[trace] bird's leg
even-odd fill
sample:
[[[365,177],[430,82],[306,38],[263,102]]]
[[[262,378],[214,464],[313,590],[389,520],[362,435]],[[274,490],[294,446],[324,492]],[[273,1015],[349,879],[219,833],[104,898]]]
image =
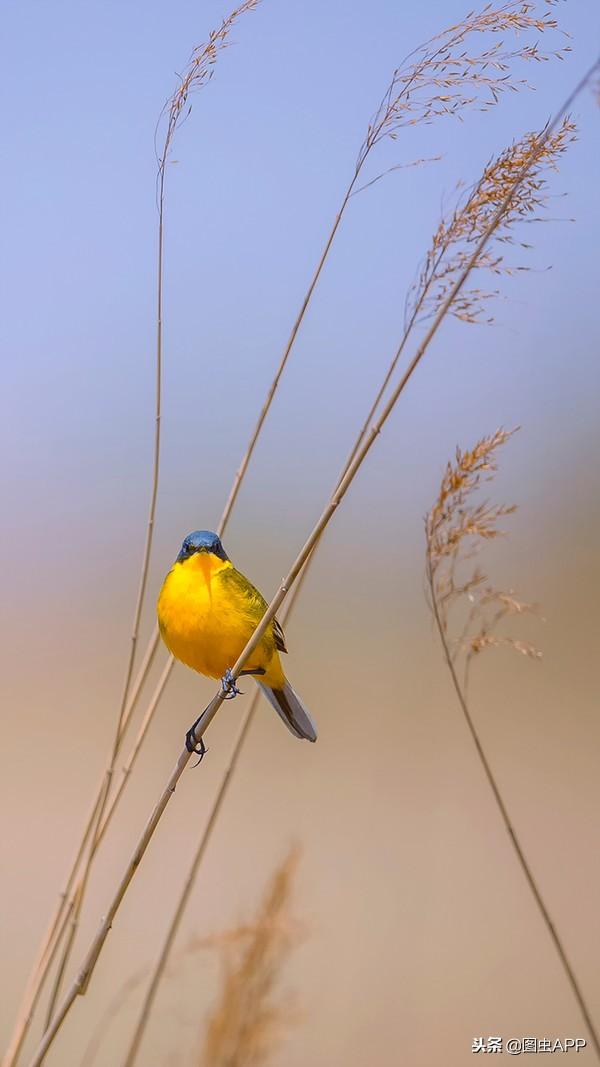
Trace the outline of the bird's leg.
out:
[[[200,763],[207,751],[203,738],[198,739],[195,731],[204,714],[204,711],[195,721],[187,732],[185,742],[187,751],[191,753],[199,756],[198,764]],[[232,699],[243,692],[237,686],[229,667],[221,680],[221,683],[225,699]],[[263,675],[266,673],[264,668],[241,670],[240,675]]]
[[[236,686],[236,680],[233,676],[229,667],[221,680],[222,689],[224,693],[225,699],[232,699],[243,692]],[[248,669],[240,671],[238,677],[246,675],[262,675],[266,673],[264,668],[258,668],[254,669]]]
[[[224,699],[232,699],[241,693],[241,691],[237,686],[230,668],[227,669],[221,680],[222,691],[224,695]]]

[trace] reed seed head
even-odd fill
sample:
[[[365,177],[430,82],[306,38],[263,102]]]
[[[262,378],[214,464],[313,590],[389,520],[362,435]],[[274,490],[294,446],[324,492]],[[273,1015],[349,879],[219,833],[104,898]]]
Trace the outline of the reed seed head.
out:
[[[516,431],[499,429],[493,435],[483,438],[471,449],[464,452],[457,448],[454,462],[447,465],[436,500],[425,521],[426,541],[427,577],[432,606],[453,661],[463,656],[467,671],[473,656],[489,648],[507,646],[530,658],[540,658],[541,654],[534,645],[498,631],[499,625],[509,617],[538,612],[537,606],[519,600],[513,592],[496,589],[489,582],[485,574],[477,567],[464,576],[464,565],[477,554],[483,544],[500,536],[499,521],[516,510],[515,505],[495,505],[486,500],[478,501],[477,496],[483,482],[492,480],[497,468],[497,452]],[[459,613],[462,618],[457,633],[453,623]]]
[[[194,48],[177,88],[164,107],[161,118],[166,117],[167,122],[164,145],[159,157],[159,174],[164,171],[175,132],[189,115],[192,107],[190,100],[191,96],[205,86],[212,78],[219,53],[230,44],[229,36],[233,27],[242,15],[256,8],[261,0],[245,0],[224,19],[219,28],[211,32],[206,42]]]
[[[560,158],[576,138],[576,126],[568,115],[556,130],[548,137],[545,129],[525,134],[487,164],[479,180],[469,191],[460,193],[457,205],[439,223],[417,278],[409,293],[406,310],[407,322],[422,321],[437,313],[499,210],[511,194],[499,222],[473,268],[497,276],[509,276],[528,269],[526,265],[507,262],[504,257],[506,246],[516,247],[525,253],[531,246],[516,235],[519,224],[544,221],[549,199],[548,173],[557,169]],[[498,289],[463,288],[448,311],[461,321],[471,323],[493,322],[493,317],[487,315],[487,302],[499,293]]]
[[[359,168],[374,145],[386,138],[395,139],[402,128],[430,122],[444,116],[459,117],[466,108],[488,111],[505,93],[531,87],[527,78],[517,76],[513,69],[519,60],[526,63],[547,61],[551,56],[561,59],[571,49],[565,40],[558,48],[540,49],[538,37],[558,29],[557,20],[550,9],[555,7],[555,0],[546,0],[544,13],[539,14],[539,5],[530,0],[510,0],[500,5],[487,4],[480,12],[471,12],[460,22],[450,27],[411,53],[394,73],[378,109],[371,120],[356,163]]]

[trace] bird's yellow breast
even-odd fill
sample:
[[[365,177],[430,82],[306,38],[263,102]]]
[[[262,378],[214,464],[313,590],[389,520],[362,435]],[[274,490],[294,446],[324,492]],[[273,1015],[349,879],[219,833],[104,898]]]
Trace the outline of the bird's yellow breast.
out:
[[[160,631],[165,643],[174,656],[199,673],[215,678],[221,678],[227,669],[233,666],[251,635],[256,624],[243,609],[242,605],[232,593],[231,585],[222,579],[226,571],[231,570],[232,564],[204,551],[196,554],[181,562],[176,562],[167,576],[160,593],[157,608]],[[267,671],[273,657],[273,643],[261,642],[245,669],[263,668]]]

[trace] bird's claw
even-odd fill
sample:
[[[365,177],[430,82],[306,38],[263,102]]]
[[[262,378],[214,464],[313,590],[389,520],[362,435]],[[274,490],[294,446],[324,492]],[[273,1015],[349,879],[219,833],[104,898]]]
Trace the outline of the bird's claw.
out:
[[[198,760],[194,767],[199,765],[207,751],[203,738],[198,739],[195,732],[195,729],[198,724],[197,720],[188,731],[186,734],[185,745],[188,752],[198,755]]]
[[[224,699],[232,699],[236,696],[242,693],[242,692],[237,686],[230,668],[228,668],[221,680],[221,684],[224,695]]]

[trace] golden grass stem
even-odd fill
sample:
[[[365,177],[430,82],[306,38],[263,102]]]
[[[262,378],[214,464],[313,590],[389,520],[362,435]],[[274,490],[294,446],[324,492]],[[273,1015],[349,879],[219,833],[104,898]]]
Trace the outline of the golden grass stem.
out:
[[[262,429],[301,326],[349,201],[353,194],[362,169],[376,140],[372,138],[361,152],[353,177],[345,193],[288,339],[286,346],[253,430],[247,447],[236,473],[217,528],[218,535],[222,538]],[[169,125],[164,151],[159,164],[159,233],[157,343],[157,360],[162,361],[162,285],[164,197],[165,164],[172,135]],[[152,536],[146,542],[139,593],[135,611],[132,644],[124,693],[128,691],[133,663],[143,596],[146,586]],[[154,490],[158,483],[158,471],[159,455],[155,446],[153,487],[150,518],[148,528],[149,532],[153,529],[156,498]],[[400,357],[402,345],[368,417],[358,442],[362,437]],[[155,626],[145,654],[145,662],[152,659],[159,642],[159,627]],[[42,968],[37,975],[41,986],[46,976],[46,970]],[[122,734],[125,724],[120,713],[118,729]],[[57,989],[56,984],[49,1000],[54,1004]],[[8,1060],[2,1067],[12,1067],[14,1060]],[[160,406],[157,412],[157,429],[160,425]],[[157,366],[157,389],[160,383],[160,371]],[[77,870],[72,869],[68,879],[73,878]],[[160,443],[159,429],[155,443]],[[172,667],[174,661],[171,656],[168,661]],[[113,747],[113,762],[117,755]],[[36,992],[36,1000],[39,995],[39,988]]]
[[[131,1067],[136,1062],[143,1037],[163,974],[201,863],[228,790],[229,783],[240,755],[259,700],[259,690],[253,696],[249,707],[242,718],[215,796],[213,800],[208,819],[197,847],[178,901],[151,975],[135,1030],[122,1067]]]
[[[174,942],[196,881],[199,870],[229,788],[243,748],[260,702],[260,692],[257,688],[244,712],[223,771],[222,776],[199,840],[161,947],[153,967],[134,1032],[123,1067],[131,1067],[135,1064],[161,981],[162,981]],[[312,553],[292,590],[281,621],[284,628],[289,621],[315,553]]]
[[[364,439],[311,533],[279,587],[261,621],[232,668],[232,675],[236,678],[257,646],[345,495],[393,410],[400,396],[429,347],[446,315],[450,310],[471,272],[480,260],[481,254],[511,205],[516,192],[541,154],[549,138],[577,96],[587,84],[600,65],[598,58],[576,86],[532,148],[467,261],[453,283],[403,375],[393,390],[380,415]],[[165,787],[154,808],[114,894],[113,898],[78,972],[64,998],[31,1061],[30,1067],[40,1066],[77,997],[85,992],[115,916],[164,812],[191,757],[186,747],[179,757]],[[226,697],[221,688],[202,714],[196,728],[197,739],[202,737]]]
[[[85,894],[93,863],[108,824],[113,815],[116,803],[123,790],[127,774],[122,775],[116,792],[107,806],[117,758],[128,726],[158,645],[150,643],[147,649],[130,697],[120,721],[120,731],[116,746],[111,753],[110,759],[99,784],[94,815],[88,822],[80,846],[76,863],[71,868],[66,891],[68,896],[79,871],[79,878],[71,895],[68,914],[64,911],[61,923],[54,928],[54,939],[57,947],[68,928],[68,934],[49,996],[46,1027],[49,1025],[60,991],[62,983],[73,947]],[[46,978],[55,950],[36,975],[36,1001]],[[158,698],[150,703],[150,713],[146,712],[143,721],[145,735],[158,702]],[[136,757],[141,743],[139,735],[133,750],[125,765],[132,764]],[[91,841],[87,856],[82,860],[91,836]]]
[[[24,991],[10,1043],[2,1063],[2,1067],[11,1067],[17,1060],[30,1025],[50,967],[54,960],[59,943],[69,922],[74,901],[72,891],[79,868],[93,828],[106,785],[106,768],[102,773],[94,799],[64,885],[60,893],[55,911],[49,923]],[[158,641],[148,647],[130,696],[122,725],[123,737],[135,707],[158,645]]]
[[[120,779],[110,798],[97,829],[93,850],[79,880],[69,903],[69,914],[65,916],[65,922],[69,921],[69,931],[50,995],[47,1010],[46,1028],[50,1023],[74,943],[74,939],[78,926],[87,881],[93,859],[105,835],[154,716],[161,696],[175,661],[170,657],[166,663],[148,707],[145,712],[132,748],[122,768]],[[64,925],[57,937],[57,945],[64,930]]]
[[[74,909],[60,962],[50,994],[46,1028],[50,1023],[73,946],[85,894],[99,842],[99,832],[103,821],[116,761],[125,732],[127,704],[134,664],[141,616],[147,584],[155,521],[160,468],[162,377],[164,255],[164,217],[166,164],[175,126],[169,123],[158,171],[158,227],[156,317],[155,380],[155,423],[149,512],[138,591],[135,608],[130,650],[118,717],[106,773],[106,788],[101,789],[101,798],[94,820],[92,840],[76,891]],[[146,660],[151,659],[150,644],[145,655]]]
[[[57,906],[42,940],[22,997],[10,1042],[2,1062],[3,1067],[9,1067],[16,1062],[31,1023],[42,991],[44,979],[54,959],[59,942],[70,916],[68,898],[85,848],[87,844],[101,796],[99,791],[91,808],[82,837],[78,845],[68,878],[63,889],[59,895]]]
[[[501,791],[483,747],[458,678],[454,661],[450,651],[440,613],[433,576],[430,557],[428,552],[426,567],[426,573],[434,619],[442,647],[443,654],[461,710],[482,767],[519,864],[527,882],[542,920],[554,946],[567,979],[576,1000],[596,1053],[600,1063],[600,1040],[581,989],[566,951],[545,903],[541,891],[530,866],[502,796]]]
[[[248,445],[235,476],[217,531],[220,538],[223,534],[263,425],[267,416],[280,380],[295,342],[302,323],[321,274],[360,172],[360,167],[358,167],[345,193],[317,265],[290,334],[278,367],[270,386],[264,403],[253,431]]]
[[[256,689],[242,718],[223,771],[210,811],[199,840],[161,947],[155,961],[126,1058],[122,1067],[134,1067],[154,1004],[179,928],[196,881],[201,864],[228,791],[236,767],[260,701],[260,691]],[[412,316],[400,343],[381,384],[339,477],[337,487],[341,482],[361,443],[396,367],[418,314],[418,308]],[[285,607],[281,622],[285,630],[318,549],[317,542],[293,587]]]
[[[60,894],[59,903],[46,932],[19,1008],[9,1047],[2,1061],[2,1067],[15,1067],[48,971],[49,961],[54,954],[54,940],[64,932],[64,904],[83,859],[82,883],[86,884],[97,848],[96,836],[102,822],[116,760],[133,709],[157,648],[159,636],[156,626],[147,648],[134,700],[130,702],[129,695],[139,635],[139,628],[147,584],[155,521],[160,465],[162,383],[165,174],[172,141],[182,117],[190,92],[210,79],[218,50],[225,46],[227,36],[233,24],[241,14],[256,7],[259,0],[244,0],[209,37],[208,45],[193,54],[186,76],[171,100],[163,150],[159,159],[157,193],[158,219],[154,437],[149,511],[139,584],[134,613],[130,646],[118,716],[106,770],[102,777],[92,809],[92,813],[85,826],[75,860],[66,879],[66,889]],[[51,1006],[56,999],[70,950],[67,945],[50,998]],[[82,858],[91,835],[93,842],[86,860]],[[83,893],[78,892],[79,909],[83,903]]]

